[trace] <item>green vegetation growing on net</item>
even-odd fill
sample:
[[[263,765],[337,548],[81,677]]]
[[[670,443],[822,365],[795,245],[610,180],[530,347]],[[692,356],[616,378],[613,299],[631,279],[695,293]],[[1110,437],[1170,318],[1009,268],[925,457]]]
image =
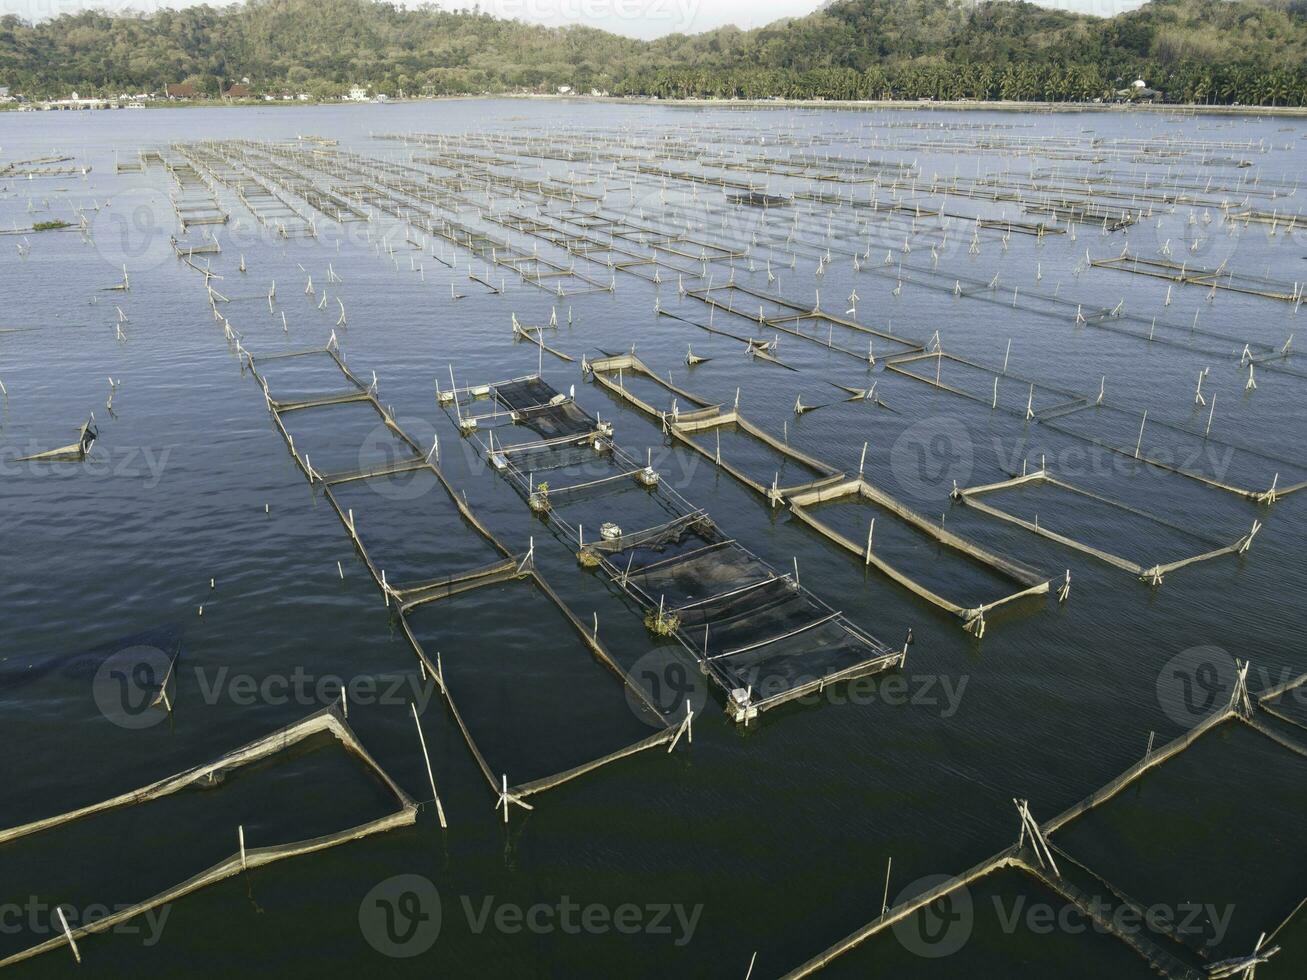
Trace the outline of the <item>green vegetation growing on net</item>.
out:
[[[667,612],[651,609],[646,614],[644,618],[644,624],[651,633],[661,637],[673,636],[679,628],[681,623],[680,616],[673,612]]]
[[[32,231],[36,232],[61,229],[71,227],[71,223],[60,220],[51,220],[34,223],[32,227]]]
[[[567,84],[577,91],[667,97],[1016,99],[1055,102],[1107,98],[1140,77],[1173,102],[1260,105],[1307,105],[1307,7],[1302,0],[1157,0],[1111,18],[1098,18],[1007,0],[841,0],[811,15],[747,32],[732,27],[644,42],[584,27],[545,29],[474,12],[446,12],[427,5],[414,9],[366,0],[257,0],[238,6],[161,9],[147,16],[86,11],[31,25],[13,14],[0,19],[0,81],[30,96],[153,91],[188,80],[200,95],[214,96],[246,76],[254,93],[296,91],[322,98],[338,97],[353,83],[392,95],[548,91]]]

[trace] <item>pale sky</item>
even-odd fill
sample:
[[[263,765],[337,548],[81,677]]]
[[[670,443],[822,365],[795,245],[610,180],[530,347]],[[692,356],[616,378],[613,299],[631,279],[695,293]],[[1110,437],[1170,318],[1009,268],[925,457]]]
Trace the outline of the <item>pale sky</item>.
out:
[[[762,26],[784,17],[802,16],[818,9],[822,0],[479,0],[481,10],[498,16],[554,27],[570,24],[583,24],[633,37],[649,39],[673,33],[699,33],[730,24],[746,29]],[[202,0],[0,0],[0,13],[16,13],[25,19],[39,20],[88,8],[111,11],[138,10],[150,11],[164,7],[187,7]],[[1144,0],[1035,0],[1043,6],[1107,16],[1139,6]],[[470,9],[478,4],[478,0],[435,0],[436,5],[447,10]],[[225,6],[225,0],[207,0],[214,6]],[[418,0],[397,0],[406,5],[415,5]]]
[[[821,0],[480,0],[482,9],[500,16],[551,26],[563,24],[582,24],[629,36],[650,39],[673,33],[699,33],[730,24],[746,29],[763,26],[784,17],[801,16],[812,12],[820,6]],[[439,4],[449,10],[475,0],[443,0]]]
[[[551,26],[566,24],[583,24],[634,37],[649,39],[673,33],[699,33],[730,24],[746,29],[763,26],[785,17],[803,16],[820,8],[823,0],[479,0],[482,10],[506,17]],[[1144,0],[1033,0],[1042,6],[1107,16],[1140,6]],[[446,9],[469,7],[478,0],[437,0],[438,5]]]

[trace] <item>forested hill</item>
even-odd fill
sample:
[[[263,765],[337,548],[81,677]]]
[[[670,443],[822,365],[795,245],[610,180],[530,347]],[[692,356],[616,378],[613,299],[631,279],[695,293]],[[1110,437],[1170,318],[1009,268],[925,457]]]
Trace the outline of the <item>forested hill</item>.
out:
[[[443,11],[429,5],[411,9],[369,0],[254,0],[240,5],[113,15],[87,11],[31,25],[12,15],[0,19],[0,84],[33,97],[151,91],[188,79],[210,95],[246,76],[254,93],[306,92],[325,99],[355,83],[392,95],[544,91],[568,84],[581,93],[597,89],[616,95],[829,98],[993,98],[1062,101],[1107,97],[1138,77],[1166,93],[1167,101],[1307,105],[1307,0],[1156,0],[1135,11],[1100,19],[1008,0],[837,0],[816,13],[751,31],[728,28],[643,42],[587,28],[547,29],[470,12]]]

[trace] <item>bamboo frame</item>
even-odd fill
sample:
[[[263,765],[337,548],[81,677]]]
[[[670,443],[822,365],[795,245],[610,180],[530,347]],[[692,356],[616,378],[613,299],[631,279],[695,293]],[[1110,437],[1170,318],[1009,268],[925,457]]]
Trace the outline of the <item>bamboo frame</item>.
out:
[[[1003,481],[955,490],[954,498],[987,515],[1014,525],[1126,571],[1153,585],[1160,585],[1166,575],[1190,565],[1228,555],[1241,555],[1246,553],[1262,524],[1255,520],[1250,531],[1231,544],[1169,562],[1145,566],[1051,530],[1042,524],[1030,522],[991,504],[984,503],[978,498],[992,493],[1032,484],[1054,486],[1071,493],[1083,496],[1173,529],[1174,525],[1161,518],[1076,486],[1053,476],[1045,468]]]
[[[342,716],[339,701],[295,723],[231,751],[207,763],[87,807],[0,831],[0,845],[107,811],[159,799],[193,786],[215,773],[244,766],[274,756],[316,734],[329,733],[383,783],[399,807],[391,813],[330,835],[277,845],[246,849],[158,894],[133,905],[60,934],[0,961],[0,969],[67,945],[86,936],[106,932],[121,923],[245,871],[289,858],[322,850],[415,823],[418,806],[366,750]]]
[[[985,630],[985,614],[994,609],[1029,597],[1048,594],[1052,580],[1028,568],[959,536],[908,508],[861,476],[793,494],[789,498],[791,512],[803,522],[836,544],[859,557],[913,594],[961,619],[965,628],[980,638]],[[809,509],[816,505],[849,497],[862,498],[889,512],[906,524],[952,550],[1020,586],[1018,590],[977,606],[964,606],[928,588],[879,557],[875,550],[848,538],[816,517]]]
[[[551,789],[606,764],[643,750],[672,742],[682,722],[669,722],[613,658],[594,633],[588,632],[532,565],[532,554],[514,555],[481,523],[448,482],[441,470],[415,443],[352,372],[334,348],[326,348],[326,352],[355,390],[342,401],[335,397],[288,403],[267,397],[270,412],[291,454],[311,484],[318,485],[343,525],[363,563],[389,605],[394,600],[403,632],[427,673],[435,679],[471,753],[493,791],[519,801],[532,794]],[[531,581],[574,627],[597,660],[614,672],[663,726],[653,735],[569,770],[508,788],[504,775],[495,776],[456,705],[437,663],[433,663],[408,623],[408,616],[418,608],[468,591],[524,579]],[[399,586],[389,583],[384,572],[368,554],[350,513],[337,499],[331,488],[346,483],[380,478],[417,470],[430,470],[462,516],[480,535],[505,556],[505,560],[435,580]],[[372,406],[391,431],[414,452],[413,458],[377,468],[333,476],[320,474],[300,455],[280,418],[283,413],[337,405],[357,401]],[[256,358],[246,352],[251,372],[267,394],[266,380],[256,366]],[[300,356],[318,351],[295,351],[282,356]]]

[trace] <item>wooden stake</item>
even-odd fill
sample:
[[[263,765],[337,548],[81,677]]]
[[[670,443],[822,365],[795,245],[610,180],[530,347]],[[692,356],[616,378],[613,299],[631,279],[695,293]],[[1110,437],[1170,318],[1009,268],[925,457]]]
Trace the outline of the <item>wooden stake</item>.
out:
[[[447,829],[446,819],[436,786],[432,768],[423,732],[421,727],[416,705],[411,702],[411,707],[422,750],[431,788],[436,806],[439,821],[442,829]]]
[[[887,865],[882,905],[882,916],[887,913],[889,908],[888,903],[888,896],[892,866],[892,855],[887,859]]]
[[[80,953],[68,924],[61,906],[56,906],[56,911],[65,936],[75,957],[76,962],[80,965],[81,962]]]

